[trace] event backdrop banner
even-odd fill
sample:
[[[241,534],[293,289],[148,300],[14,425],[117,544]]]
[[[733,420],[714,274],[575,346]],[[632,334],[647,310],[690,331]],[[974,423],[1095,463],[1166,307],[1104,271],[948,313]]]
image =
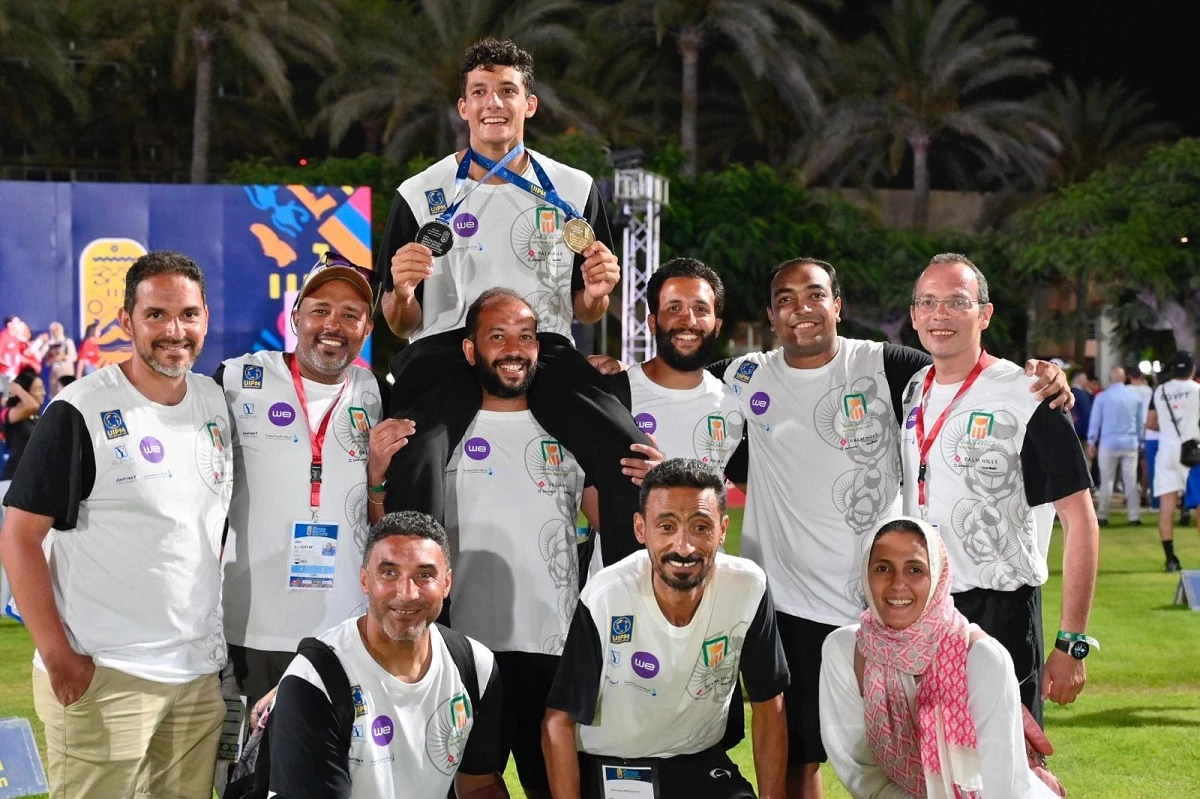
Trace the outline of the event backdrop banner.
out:
[[[68,334],[79,340],[90,323],[100,324],[101,348],[107,363],[128,358],[130,343],[118,324],[117,310],[123,302],[125,273],[136,258],[150,250],[177,250],[194,259],[205,272],[210,313],[209,333],[196,371],[211,374],[222,359],[261,349],[291,349],[294,342],[288,315],[300,283],[321,253],[331,248],[361,266],[371,267],[371,200],[370,187],[242,186],[11,182],[0,182],[0,315],[19,315],[37,332],[53,321],[62,321]],[[358,363],[370,365],[369,339]]]

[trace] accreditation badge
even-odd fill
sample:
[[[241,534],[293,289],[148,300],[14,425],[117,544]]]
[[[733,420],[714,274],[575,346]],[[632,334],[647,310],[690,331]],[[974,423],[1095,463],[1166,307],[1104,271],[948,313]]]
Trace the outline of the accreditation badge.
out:
[[[291,524],[291,530],[287,577],[289,590],[327,591],[333,589],[338,541],[338,523],[315,521],[298,521]]]

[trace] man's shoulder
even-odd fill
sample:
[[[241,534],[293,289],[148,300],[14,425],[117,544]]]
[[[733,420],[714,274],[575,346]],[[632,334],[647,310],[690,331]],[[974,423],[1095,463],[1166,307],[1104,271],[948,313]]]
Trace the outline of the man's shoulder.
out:
[[[649,557],[645,549],[640,549],[619,561],[604,568],[590,578],[581,593],[580,600],[594,611],[603,608],[606,602],[616,595],[634,593],[646,574],[649,567]]]
[[[453,188],[453,183],[458,163],[457,152],[448,155],[403,181],[397,189],[398,193],[408,199],[425,195],[425,193],[440,190],[444,193]],[[449,202],[453,197],[445,196],[444,201]]]
[[[767,581],[765,572],[759,565],[748,559],[720,552],[716,556],[715,573],[722,582],[738,586],[742,588],[765,588]]]
[[[544,169],[556,183],[561,179],[576,181],[590,185],[594,182],[592,177],[586,172],[582,170],[563,163],[530,148],[529,155]]]

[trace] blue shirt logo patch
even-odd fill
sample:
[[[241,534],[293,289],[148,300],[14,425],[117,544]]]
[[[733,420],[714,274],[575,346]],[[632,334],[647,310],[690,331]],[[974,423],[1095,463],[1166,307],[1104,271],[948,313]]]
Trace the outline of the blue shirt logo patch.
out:
[[[261,389],[263,382],[263,367],[254,365],[243,365],[242,386],[243,389]]]
[[[760,364],[750,361],[746,361],[739,365],[735,376],[735,380],[745,383],[749,383],[753,374]]]
[[[439,214],[447,209],[445,193],[442,188],[425,191],[428,207],[430,214],[435,215]]]
[[[634,622],[634,615],[611,616],[610,643],[617,644],[627,643],[631,641]]]
[[[104,431],[107,439],[110,440],[129,435],[128,429],[123,419],[122,412],[118,410],[102,411],[101,416]]]

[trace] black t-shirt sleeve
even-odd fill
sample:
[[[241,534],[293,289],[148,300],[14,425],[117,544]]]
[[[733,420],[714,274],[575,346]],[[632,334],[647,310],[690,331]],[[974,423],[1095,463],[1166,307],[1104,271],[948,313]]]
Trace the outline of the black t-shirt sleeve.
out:
[[[748,480],[748,461],[749,439],[750,434],[749,425],[745,425],[742,438],[725,465],[724,472],[726,479],[736,484],[745,484]]]
[[[615,252],[611,231],[604,202],[597,186],[593,180],[582,215],[594,231],[597,240],[603,243],[611,251]],[[575,254],[573,264],[571,290],[573,294],[583,289],[584,285],[581,268],[586,258],[581,254]]]
[[[734,358],[728,358],[709,364],[706,368],[708,372],[718,379],[724,382],[725,373],[734,360]]]
[[[764,591],[755,616],[748,629],[742,650],[740,667],[747,696],[751,702],[764,702],[782,693],[790,683],[790,674],[782,644],[778,633],[775,610],[768,585]]]
[[[603,654],[598,631],[587,607],[581,601],[577,606],[554,680],[546,700],[547,707],[566,711],[577,724],[591,725],[596,713],[603,660]]]
[[[397,250],[404,245],[415,240],[419,227],[416,218],[404,197],[396,191],[376,260],[375,270],[381,281],[383,291],[392,291],[394,287],[391,274],[391,260]],[[423,283],[418,285],[417,299],[420,300]]]
[[[270,750],[270,788],[281,799],[348,799],[351,794],[348,753],[339,742],[339,726],[333,706],[322,690],[301,677],[289,674],[281,681],[269,724]]]
[[[606,392],[615,396],[627,411],[632,411],[632,405],[631,386],[627,370],[610,375],[600,375],[600,385]]]
[[[479,775],[504,772],[510,750],[505,741],[501,722],[503,701],[502,684],[499,674],[499,664],[495,662],[485,689],[480,697],[473,724],[464,752],[459,771],[464,774]]]
[[[1055,398],[1048,398],[1039,405],[1028,423],[1021,453],[1022,472],[1027,502],[1032,507],[1055,501],[1092,486],[1087,461],[1069,415],[1062,410],[1050,409],[1050,403]]]
[[[373,374],[375,378],[382,402],[381,406],[382,412],[381,418],[386,418],[390,408],[391,387],[386,380],[376,373]]]
[[[925,352],[908,347],[885,342],[883,351],[884,371],[889,387],[892,405],[898,423],[903,424],[903,400],[908,386],[916,373],[932,363],[931,357]]]
[[[223,380],[225,369],[225,364],[221,363],[213,374],[212,378],[223,390]]]
[[[80,503],[90,495],[96,477],[95,460],[90,436],[82,414],[72,405],[62,400],[51,403],[37,424],[26,447],[4,502],[7,506],[54,518],[54,529],[68,530],[76,527]]]

